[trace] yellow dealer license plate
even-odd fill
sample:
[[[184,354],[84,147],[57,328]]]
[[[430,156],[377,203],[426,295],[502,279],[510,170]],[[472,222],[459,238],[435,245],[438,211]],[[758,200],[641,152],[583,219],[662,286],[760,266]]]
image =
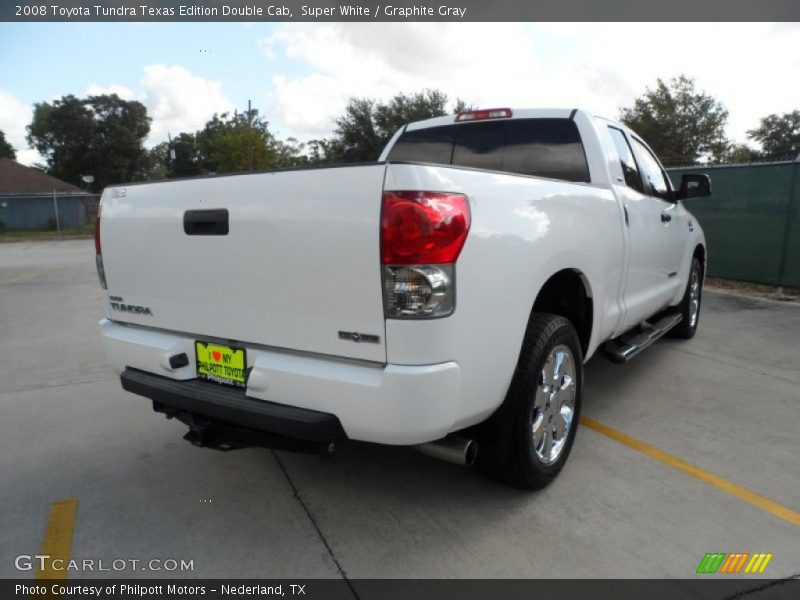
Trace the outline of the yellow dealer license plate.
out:
[[[210,343],[195,341],[197,376],[218,383],[241,387],[245,387],[246,358],[245,349]]]

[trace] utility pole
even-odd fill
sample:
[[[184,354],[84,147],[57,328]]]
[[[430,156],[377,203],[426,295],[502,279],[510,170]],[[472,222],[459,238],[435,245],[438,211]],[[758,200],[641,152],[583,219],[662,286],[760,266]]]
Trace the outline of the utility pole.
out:
[[[252,111],[251,102],[252,101],[248,100],[248,113],[247,117],[248,121],[248,170],[253,172],[253,156],[252,133]]]

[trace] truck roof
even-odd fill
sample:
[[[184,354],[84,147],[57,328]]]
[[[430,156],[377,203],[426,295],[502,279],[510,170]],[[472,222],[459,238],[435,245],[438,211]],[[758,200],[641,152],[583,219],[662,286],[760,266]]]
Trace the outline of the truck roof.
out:
[[[504,119],[553,118],[569,118],[573,117],[575,113],[579,112],[589,113],[587,111],[576,108],[510,108],[512,115],[511,117],[504,117]],[[453,114],[414,122],[408,124],[404,130],[409,131],[453,124],[457,123],[456,119],[457,115]],[[475,109],[478,110],[492,110],[490,109]],[[461,121],[467,123],[474,121]]]

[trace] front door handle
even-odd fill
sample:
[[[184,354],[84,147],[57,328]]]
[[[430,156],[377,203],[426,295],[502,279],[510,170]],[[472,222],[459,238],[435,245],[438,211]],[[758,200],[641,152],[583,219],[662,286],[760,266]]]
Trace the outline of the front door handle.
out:
[[[668,214],[670,213],[663,212],[661,214],[661,222],[664,223],[668,222],[672,220],[672,215]]]

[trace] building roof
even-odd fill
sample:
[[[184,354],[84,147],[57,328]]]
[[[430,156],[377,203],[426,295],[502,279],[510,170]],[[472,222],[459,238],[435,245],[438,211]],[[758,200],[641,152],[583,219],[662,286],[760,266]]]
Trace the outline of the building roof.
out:
[[[31,168],[4,157],[0,159],[0,194],[21,194],[50,193],[54,191],[62,193],[85,194],[85,191],[77,187],[52,176],[48,175],[37,169]]]

